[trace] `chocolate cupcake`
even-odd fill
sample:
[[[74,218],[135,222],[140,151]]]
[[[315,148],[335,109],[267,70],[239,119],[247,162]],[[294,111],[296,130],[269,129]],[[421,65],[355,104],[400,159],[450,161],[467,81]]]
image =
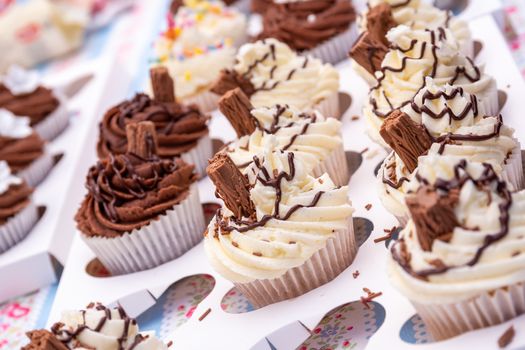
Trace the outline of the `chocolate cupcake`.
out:
[[[296,158],[303,162],[310,174],[316,177],[320,177],[326,172],[336,185],[342,186],[347,185],[350,179],[341,133],[341,122],[333,118],[326,118],[320,113],[316,111],[302,112],[292,107],[278,105],[270,107],[253,108],[247,97],[238,88],[225,94],[219,102],[219,107],[237,132],[239,139],[228,144],[224,151],[240,169],[244,173],[252,163],[255,155],[261,158],[269,144],[280,150],[293,152]]]
[[[164,67],[158,67],[151,70],[151,74],[154,96],[154,100],[145,94],[137,94],[131,100],[127,100],[109,109],[104,116],[99,126],[99,139],[97,145],[97,154],[100,159],[106,158],[111,154],[124,154],[127,150],[126,126],[143,121],[150,121],[155,125],[158,141],[157,155],[163,159],[172,159],[180,157],[190,164],[194,164],[198,174],[204,174],[208,160],[212,155],[212,148],[207,125],[209,117],[201,113],[196,105],[185,105],[175,102],[173,81]]]
[[[232,69],[223,70],[220,77],[211,90],[220,96],[235,88],[239,87],[249,98],[254,107],[268,107],[278,104],[291,106],[300,110],[315,109],[325,116],[339,116],[339,108],[338,94],[339,86],[339,73],[332,65],[323,63],[320,59],[300,56],[285,44],[275,39],[271,38],[244,45],[239,49],[236,59],[236,63]]]
[[[304,1],[286,0],[284,1],[269,1],[269,5],[263,13],[263,31],[258,35],[258,39],[273,38],[285,43],[294,50],[303,54],[318,58],[325,62],[334,64],[346,58],[356,36],[356,29],[354,23],[356,17],[355,12],[350,0],[308,0]]]
[[[0,160],[6,161],[14,174],[26,181],[29,186],[34,187],[40,183],[47,175],[53,165],[53,158],[46,150],[44,141],[33,130],[29,125],[29,118],[25,117],[17,117],[7,110],[0,107]]]
[[[24,70],[17,66],[11,66],[7,74],[0,81],[0,107],[8,110],[17,116],[29,118],[31,127],[45,140],[50,141],[60,134],[68,126],[68,114],[64,104],[64,98],[57,92],[43,86],[39,85],[37,73]]]
[[[406,199],[411,219],[392,247],[388,264],[390,281],[405,296],[410,300],[435,340],[443,340],[472,330],[491,326],[504,322],[525,312],[525,273],[523,267],[525,263],[525,249],[523,212],[525,208],[525,191],[511,192],[504,181],[500,180],[489,164],[469,163],[463,159],[451,165],[448,176],[425,184]]]
[[[31,342],[24,346],[21,350],[58,350],[81,349],[112,350],[118,349],[123,350],[167,350],[169,347],[148,331],[148,335],[140,333],[136,320],[128,316],[122,307],[110,309],[99,303],[92,303],[87,306],[86,310],[70,311],[63,312],[60,322],[53,324],[49,331],[44,329],[30,331],[26,333]]]
[[[131,123],[126,126],[128,138],[128,153],[107,156],[89,170],[86,181],[88,192],[75,217],[82,238],[95,253],[105,267],[113,274],[129,273],[151,268],[176,258],[194,246],[201,240],[205,225],[197,189],[195,183],[198,177],[194,172],[194,167],[185,163],[182,159],[161,159],[156,155],[157,141],[154,123],[147,121],[137,123]]]
[[[11,174],[11,171],[6,161],[0,161],[0,253],[4,252],[19,242],[26,237],[38,220],[38,211],[31,198],[33,190],[20,178]]]
[[[223,199],[226,206],[219,210],[209,225],[205,235],[204,246],[211,264],[216,271],[229,280],[255,305],[259,307],[299,296],[334,279],[351,264],[357,252],[352,220],[352,208],[347,196],[348,186],[336,186],[327,174],[317,178],[310,176],[302,163],[291,152],[269,149],[261,158],[255,157],[245,178],[226,154],[220,153],[213,158],[208,169],[209,176],[215,184],[218,196]]]

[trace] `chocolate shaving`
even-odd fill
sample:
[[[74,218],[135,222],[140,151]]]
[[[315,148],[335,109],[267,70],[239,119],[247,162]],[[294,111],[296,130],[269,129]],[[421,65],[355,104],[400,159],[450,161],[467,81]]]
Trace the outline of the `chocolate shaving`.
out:
[[[382,295],[382,292],[378,292],[376,293],[367,288],[363,288],[363,291],[368,294],[366,295],[368,296],[362,297],[360,299],[364,306],[368,309],[370,309],[370,307],[369,303],[373,301],[372,300]]]
[[[506,347],[512,342],[515,335],[515,331],[513,326],[511,325],[498,339],[498,345],[501,349]]]
[[[249,79],[243,75],[239,74],[234,70],[228,70],[224,69],[221,72],[219,77],[211,89],[211,91],[219,95],[223,95],[229,91],[239,87],[249,98],[255,93],[255,88]]]
[[[257,122],[255,118],[250,114],[253,107],[249,99],[240,88],[236,88],[229,91],[223,95],[219,101],[219,109],[226,117],[236,132],[239,139],[242,136],[251,134],[255,131]]]
[[[128,153],[134,154],[144,159],[148,159],[157,154],[157,134],[153,122],[147,121],[143,121],[138,123],[130,123],[126,125],[126,134],[128,143],[127,150]]]
[[[406,203],[415,226],[419,243],[422,249],[430,252],[434,239],[448,240],[452,237],[450,234],[455,227],[459,225],[454,211],[454,207],[459,200],[459,190],[449,191],[447,196],[442,196],[435,190],[428,186],[421,186],[415,194],[407,195]]]
[[[208,315],[211,311],[211,308],[208,308],[199,318],[198,320],[200,321],[204,320],[204,318],[208,316]]]
[[[392,236],[397,228],[398,227],[394,226],[390,229],[384,229],[384,233],[385,231],[386,235],[374,239],[374,243],[379,243],[388,240],[392,238]]]
[[[44,329],[36,330],[30,331],[26,333],[27,337],[30,339],[30,343],[20,349],[23,350],[67,350],[68,348],[59,340],[58,340],[54,334]]]
[[[156,101],[166,103],[175,103],[175,93],[174,82],[169,73],[166,67],[159,66],[150,69],[150,76],[154,98]]]
[[[388,51],[388,47],[381,41],[375,38],[377,36],[365,31],[357,40],[354,44],[349,54],[355,61],[372,75],[381,68],[381,64],[385,56]]]
[[[250,198],[249,187],[249,183],[247,179],[238,169],[231,159],[225,153],[217,153],[210,161],[207,171],[208,175],[216,187],[216,192],[223,201],[225,205],[239,221],[243,217],[252,217],[255,212],[254,206]]]
[[[372,204],[368,203],[370,204],[366,204],[365,207],[365,208],[368,212],[372,207]]]
[[[370,9],[367,14],[367,30],[374,40],[382,42],[385,46],[389,45],[386,35],[389,30],[397,25],[393,17],[392,12],[391,6],[387,3],[382,3],[375,6]]]
[[[421,125],[416,123],[406,114],[398,110],[393,110],[384,121],[380,129],[380,134],[385,141],[395,152],[401,159],[409,171],[412,172],[416,169],[419,156],[425,154],[431,146],[432,140],[425,128]]]

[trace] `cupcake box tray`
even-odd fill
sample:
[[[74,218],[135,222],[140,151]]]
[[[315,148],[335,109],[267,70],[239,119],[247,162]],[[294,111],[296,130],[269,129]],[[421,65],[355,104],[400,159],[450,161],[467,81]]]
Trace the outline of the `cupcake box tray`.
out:
[[[47,64],[43,70],[43,83],[62,92],[71,99],[65,103],[70,115],[68,127],[55,139],[46,146],[48,152],[60,158],[43,182],[37,187],[33,196],[34,203],[45,208],[40,220],[25,239],[6,252],[0,255],[0,303],[12,298],[54,283],[57,279],[57,272],[66,262],[74,236],[72,232],[74,225],[72,219],[84,190],[83,184],[86,172],[92,161],[84,156],[92,153],[92,140],[96,135],[94,130],[101,115],[120,95],[125,94],[130,83],[130,73],[127,64],[137,64],[139,54],[125,48],[123,39],[130,40],[124,33],[129,33],[131,28],[138,23],[144,31],[134,37],[134,41],[146,44],[154,31],[154,18],[159,10],[145,6],[144,1],[138,1],[134,11],[128,16],[123,16],[102,35],[95,38],[88,44],[86,50],[104,50],[103,54],[94,59],[89,59],[92,55],[84,51],[55,63]],[[65,189],[76,188],[73,194]],[[127,58],[123,65],[119,60]],[[131,57],[122,57],[127,53]],[[86,144],[89,149],[86,153]]]
[[[497,338],[513,323],[518,331],[509,349],[525,346],[525,334],[518,325],[525,320],[523,316],[498,326],[469,333],[446,341],[422,345],[407,344],[399,336],[401,327],[415,312],[407,299],[390,286],[385,270],[387,253],[386,242],[374,243],[373,239],[384,235],[383,229],[394,227],[397,222],[382,206],[375,192],[374,170],[386,154],[380,147],[370,141],[365,133],[364,119],[352,120],[351,115],[360,115],[362,103],[366,98],[367,86],[352,70],[348,61],[338,65],[341,76],[342,91],[351,93],[353,104],[343,119],[343,134],[345,149],[362,153],[362,163],[350,181],[349,194],[355,209],[354,217],[368,218],[374,225],[373,232],[361,247],[353,264],[335,280],[300,297],[242,314],[225,313],[221,307],[223,296],[231,290],[232,284],[215,273],[209,265],[201,243],[180,258],[148,271],[113,277],[94,277],[86,272],[86,267],[95,257],[78,235],[74,239],[49,319],[49,324],[59,319],[62,310],[81,308],[93,300],[108,304],[120,303],[132,316],[136,316],[152,306],[171,284],[185,277],[200,274],[210,274],[215,280],[215,288],[197,307],[188,322],[173,330],[170,338],[174,341],[173,349],[205,349],[210,348],[227,349],[273,349],[293,349],[302,343],[326,313],[337,306],[357,300],[366,295],[363,288],[383,294],[374,301],[386,308],[384,323],[368,341],[367,349],[401,348],[428,349],[459,348],[466,343],[471,348],[497,349]],[[471,28],[475,38],[483,42],[483,48],[477,59],[478,63],[485,62],[486,72],[496,78],[499,89],[506,93],[507,99],[502,111],[505,122],[515,128],[518,139],[525,135],[525,125],[522,121],[522,99],[525,94],[525,85],[502,36],[492,16],[486,15],[471,21]],[[96,125],[93,121],[85,139],[83,158],[69,189],[71,199],[67,205],[72,215],[80,201],[85,170],[95,159],[94,151]],[[216,112],[210,125],[211,137],[219,137],[225,141],[233,139],[235,134],[223,116]],[[214,190],[208,178],[199,181],[199,191],[202,202],[216,202]],[[357,278],[352,277],[355,271],[360,271]],[[364,208],[371,203],[370,211]],[[357,348],[364,348],[364,343]]]

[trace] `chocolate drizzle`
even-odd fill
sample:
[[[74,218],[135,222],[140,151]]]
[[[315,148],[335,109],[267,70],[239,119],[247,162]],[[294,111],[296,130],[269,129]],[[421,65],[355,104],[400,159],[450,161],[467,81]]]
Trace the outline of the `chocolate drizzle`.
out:
[[[500,227],[499,231],[486,235],[482,244],[471,259],[462,265],[452,266],[441,264],[434,268],[430,268],[419,271],[414,271],[410,265],[410,260],[409,255],[401,253],[406,250],[406,244],[402,238],[394,244],[391,249],[392,255],[395,261],[408,273],[415,277],[425,279],[429,276],[444,273],[452,269],[477,265],[485,250],[493,244],[506,237],[509,231],[510,218],[509,213],[512,202],[512,196],[505,182],[500,180],[492,167],[488,164],[483,164],[484,170],[480,177],[475,179],[466,172],[467,161],[463,160],[454,167],[454,177],[450,180],[437,179],[432,187],[441,192],[445,196],[452,191],[456,190],[461,190],[464,184],[470,181],[480,190],[487,188],[490,192],[490,186],[495,186],[495,191],[498,196],[502,198],[502,202],[498,205],[500,214],[499,217]],[[423,183],[428,186],[428,180]],[[492,201],[492,196],[488,198]],[[399,246],[399,250],[395,248]]]
[[[324,192],[320,191],[316,194],[310,203],[306,205],[298,204],[293,206],[283,215],[280,214],[280,204],[282,197],[281,183],[283,179],[290,181],[295,177],[294,153],[290,152],[287,154],[289,173],[282,171],[272,176],[262,164],[261,160],[256,156],[253,158],[255,166],[259,169],[256,180],[264,186],[273,188],[276,192],[273,214],[270,215],[266,214],[259,220],[238,220],[231,216],[230,220],[237,226],[230,226],[227,221],[222,221],[224,219],[220,210],[217,213],[217,220],[220,221],[219,225],[224,234],[226,234],[234,230],[243,233],[259,227],[265,226],[267,222],[273,219],[280,220],[287,220],[298,210],[302,208],[307,208],[316,206]]]

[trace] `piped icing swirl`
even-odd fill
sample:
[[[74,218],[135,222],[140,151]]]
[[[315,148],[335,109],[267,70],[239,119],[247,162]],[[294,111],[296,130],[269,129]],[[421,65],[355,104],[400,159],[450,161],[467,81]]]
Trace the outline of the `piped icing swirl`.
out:
[[[197,145],[199,139],[208,134],[208,117],[202,114],[196,106],[173,103],[163,103],[155,101],[145,94],[136,94],[131,100],[127,100],[111,108],[104,116],[99,126],[99,140],[97,144],[97,153],[100,159],[106,157],[111,153],[116,154],[125,153],[127,148],[126,127],[127,123],[137,123],[143,121],[152,121],[155,125],[158,141],[158,155],[162,158],[172,158],[190,150]]]
[[[382,3],[387,3],[391,6],[393,18],[397,24],[409,26],[412,30],[423,30],[427,29],[434,30],[438,28],[445,28],[449,30],[454,37],[459,43],[460,50],[468,57],[472,57],[473,49],[471,34],[468,24],[464,21],[453,16],[450,12],[439,9],[432,5],[419,0],[368,0],[368,8],[376,6]],[[360,26],[362,31],[366,29],[366,13],[362,16],[363,20]]]
[[[221,2],[215,1],[187,1],[185,6],[178,9],[176,16],[168,18],[167,28],[155,42],[154,48],[155,54],[153,65],[162,65],[168,68],[170,74],[175,81],[175,91],[179,99],[189,98],[209,89],[219,75],[221,70],[232,67],[235,59],[236,47],[245,41],[246,34],[246,19],[244,15],[233,9],[224,6]]]
[[[133,154],[112,155],[100,161],[89,170],[86,181],[88,192],[75,217],[79,228],[82,233],[88,236],[117,237],[146,225],[175,206],[188,196],[191,184],[197,180],[193,165],[189,165],[180,159],[172,161],[160,159],[155,156],[145,159]]]
[[[379,129],[384,119],[391,111],[408,105],[419,91],[425,87],[425,83],[427,76],[433,78],[433,83],[438,86],[449,84],[463,88],[465,92],[476,95],[478,102],[478,108],[484,113],[491,115],[497,114],[497,93],[496,84],[493,78],[487,75],[468,58],[459,53],[457,41],[451,36],[449,31],[442,28],[432,31],[413,31],[405,26],[398,26],[388,32],[387,37],[390,42],[391,46],[382,63],[380,72],[376,72],[377,84],[369,91],[369,99],[363,110],[369,125],[370,136],[379,143],[383,143],[378,134]]]
[[[63,312],[60,322],[54,324],[51,328],[51,333],[68,349],[124,350],[165,350],[169,348],[154,336],[141,334],[135,319],[130,318],[120,306],[111,310],[99,303],[91,303],[86,310],[72,311],[67,311]]]
[[[0,160],[6,161],[13,172],[17,172],[25,168],[38,158],[43,155],[45,142],[33,131],[29,125],[29,118],[25,117],[16,117],[8,110],[0,108]]]
[[[293,152],[295,158],[300,160],[306,168],[312,169],[329,156],[329,154],[337,148],[342,146],[343,141],[340,133],[341,123],[333,118],[326,118],[317,111],[307,112],[301,112],[294,107],[277,105],[272,107],[264,107],[253,109],[250,114],[258,120],[258,128],[250,135],[244,136],[225,147],[227,154],[243,172],[252,164],[254,155],[261,157],[269,146],[279,150]]]
[[[477,100],[473,95],[466,92],[462,87],[446,85],[440,87],[435,85],[432,79],[427,78],[425,88],[420,90],[412,102],[401,109],[413,120],[423,126],[431,137],[433,142],[428,152],[429,156],[437,155],[454,156],[473,162],[491,164],[498,174],[502,174],[510,155],[519,148],[519,143],[515,138],[513,129],[503,124],[501,117],[485,116],[479,109]],[[416,171],[410,172],[397,154],[393,152],[385,160],[378,174],[379,180],[379,193],[384,206],[393,214],[400,217],[406,215],[405,194],[418,182],[415,178]],[[420,165],[423,159],[429,159],[421,156],[418,161]]]
[[[458,198],[453,208],[455,226],[449,233],[433,240],[430,251],[423,249],[413,221],[409,222],[392,248],[392,258],[389,263],[390,276],[394,285],[412,300],[422,303],[440,303],[455,302],[502,287],[525,281],[525,274],[523,268],[525,261],[525,241],[522,236],[525,231],[522,212],[525,208],[525,191],[511,193],[504,182],[498,179],[497,175],[488,164],[467,163],[463,159],[450,166],[446,176],[438,178],[427,184],[442,197],[454,196]]]
[[[9,219],[20,212],[30,204],[30,197],[33,191],[23,180],[11,174],[11,170],[6,161],[0,161],[0,225],[4,225]]]
[[[353,210],[347,197],[347,187],[336,187],[327,174],[317,178],[310,176],[302,163],[295,158],[292,152],[268,150],[262,158],[255,157],[255,161],[247,172],[250,182],[254,184],[250,191],[250,196],[256,211],[255,217],[237,220],[227,208],[220,209],[209,225],[204,242],[206,252],[213,267],[223,276],[233,282],[246,283],[258,279],[272,279],[283,275],[287,270],[301,265],[316,252],[325,246],[328,239],[334,236],[336,230],[347,229],[351,215]]]
[[[311,49],[339,34],[349,29],[350,25],[355,19],[355,12],[350,0],[312,0],[310,1],[290,2],[271,5],[263,16],[263,30],[258,37],[259,39],[270,38],[274,38],[287,44],[293,49],[297,51],[302,51]]]
[[[233,70],[251,82],[255,92],[250,97],[251,103],[256,107],[272,106],[278,104],[282,105],[286,104],[303,110],[311,107],[337,92],[339,88],[339,75],[336,69],[328,64],[323,64],[321,60],[310,57],[299,56],[285,44],[275,39],[271,38],[244,45],[239,49],[236,63]]]

